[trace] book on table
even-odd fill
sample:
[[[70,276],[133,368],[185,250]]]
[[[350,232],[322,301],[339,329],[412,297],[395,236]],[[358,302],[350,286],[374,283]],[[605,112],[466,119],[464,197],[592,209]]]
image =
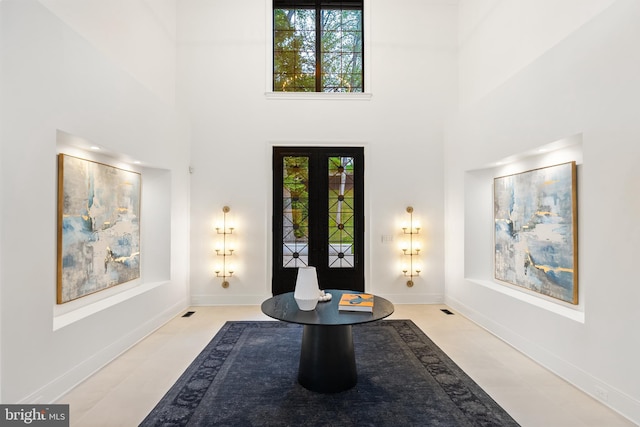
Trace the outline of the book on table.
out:
[[[353,311],[372,312],[374,304],[374,296],[370,294],[364,294],[346,293],[342,295],[339,304],[339,311]]]

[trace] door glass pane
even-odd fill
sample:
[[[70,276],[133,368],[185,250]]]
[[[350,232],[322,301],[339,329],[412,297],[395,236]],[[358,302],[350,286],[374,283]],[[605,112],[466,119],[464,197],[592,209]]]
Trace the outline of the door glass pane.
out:
[[[328,262],[330,268],[353,268],[355,264],[354,259],[354,237],[355,233],[354,222],[354,157],[340,157],[336,156],[328,158],[329,184],[329,203],[328,252]]]
[[[308,266],[309,252],[308,224],[309,208],[309,196],[308,192],[309,174],[309,158],[305,156],[285,156],[283,160],[283,254],[282,266],[286,268],[292,268]]]

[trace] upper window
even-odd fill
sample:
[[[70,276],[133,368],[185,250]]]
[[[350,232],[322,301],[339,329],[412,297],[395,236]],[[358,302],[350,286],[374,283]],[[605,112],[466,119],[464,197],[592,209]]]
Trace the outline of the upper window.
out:
[[[326,0],[273,0],[273,92],[364,92],[363,29],[363,0],[346,1]]]

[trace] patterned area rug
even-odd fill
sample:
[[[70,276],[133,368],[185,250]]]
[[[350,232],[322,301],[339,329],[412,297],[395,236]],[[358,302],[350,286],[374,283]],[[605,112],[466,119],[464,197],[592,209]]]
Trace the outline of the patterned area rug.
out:
[[[227,322],[145,419],[140,426],[418,426],[519,426],[516,422],[450,359],[410,320],[386,320],[352,327],[358,372],[358,384],[350,390],[333,394],[319,394],[308,391],[296,382],[302,333],[302,326],[274,321]]]

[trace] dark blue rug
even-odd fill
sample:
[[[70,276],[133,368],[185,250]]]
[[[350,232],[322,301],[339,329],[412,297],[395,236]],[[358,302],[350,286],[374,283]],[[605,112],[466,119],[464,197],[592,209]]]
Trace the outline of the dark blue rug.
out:
[[[516,422],[450,359],[410,320],[386,320],[373,323],[354,326],[353,331],[359,382],[353,389],[335,394],[319,394],[308,391],[296,382],[302,331],[299,325],[273,321],[227,322],[140,425],[145,427],[152,426],[382,426],[519,426]]]

